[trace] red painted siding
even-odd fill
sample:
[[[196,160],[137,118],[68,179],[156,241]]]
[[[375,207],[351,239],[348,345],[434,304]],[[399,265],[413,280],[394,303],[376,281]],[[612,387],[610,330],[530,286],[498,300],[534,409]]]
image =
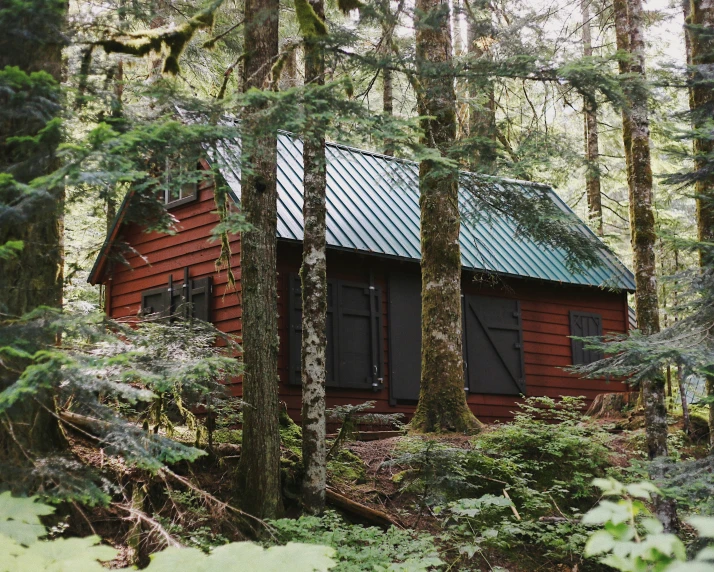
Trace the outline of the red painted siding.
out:
[[[119,238],[130,244],[135,251],[126,257],[130,266],[108,263],[102,281],[106,286],[106,308],[112,318],[134,320],[140,310],[141,292],[167,284],[169,275],[177,282],[183,281],[183,268],[189,266],[191,278],[212,276],[214,287],[212,313],[215,324],[223,331],[241,336],[240,281],[240,239],[237,235],[231,241],[233,268],[237,283],[237,290],[228,290],[226,271],[216,272],[215,263],[220,251],[219,243],[210,241],[210,230],[218,222],[211,186],[200,188],[197,201],[178,207],[171,212],[178,220],[176,235],[147,233],[135,225],[128,225],[121,230]],[[583,395],[590,401],[599,393],[625,390],[624,383],[580,379],[560,369],[571,364],[569,309],[602,314],[604,332],[625,332],[627,327],[627,302],[625,293],[614,293],[598,289],[509,278],[493,285],[474,281],[474,274],[464,272],[464,293],[514,298],[521,301],[527,395]],[[328,389],[328,406],[376,400],[376,411],[413,413],[414,405],[389,405],[389,361],[387,277],[389,270],[399,266],[401,270],[419,271],[415,262],[402,262],[356,253],[331,251],[328,256],[328,273],[330,277],[367,282],[371,271],[376,286],[382,290],[384,364],[384,388],[377,392],[349,389]],[[299,244],[280,241],[278,248],[278,299],[280,346],[279,358],[280,394],[292,416],[298,418],[300,413],[300,392],[298,387],[288,385],[287,307],[289,275],[299,270],[301,251]],[[470,394],[467,400],[478,418],[486,422],[510,419],[517,400],[511,396]],[[232,391],[240,395],[240,384],[236,380]]]

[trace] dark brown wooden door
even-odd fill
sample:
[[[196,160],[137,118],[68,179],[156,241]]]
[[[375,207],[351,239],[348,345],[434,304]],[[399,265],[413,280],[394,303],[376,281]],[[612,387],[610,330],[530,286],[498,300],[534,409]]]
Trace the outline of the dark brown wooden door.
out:
[[[519,395],[526,394],[520,305],[517,300],[501,298],[469,295],[464,297],[464,350],[466,365],[466,385],[470,393]]]
[[[328,280],[328,300],[326,333],[327,385],[331,387],[370,389],[381,383],[383,354],[381,338],[382,325],[381,292],[368,284],[337,280]],[[291,278],[289,313],[289,329],[290,383],[300,384],[301,361],[302,307],[300,278],[294,274]]]

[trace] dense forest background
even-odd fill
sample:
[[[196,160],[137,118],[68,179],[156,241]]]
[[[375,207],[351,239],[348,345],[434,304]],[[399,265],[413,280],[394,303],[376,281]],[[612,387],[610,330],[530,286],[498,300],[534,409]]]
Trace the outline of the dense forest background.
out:
[[[302,570],[712,570],[712,466],[714,375],[711,329],[714,325],[712,132],[714,8],[709,2],[588,1],[378,0],[113,1],[9,0],[0,7],[0,486],[0,570],[102,569],[101,561],[115,568]],[[524,399],[513,421],[486,428],[468,411],[463,394],[460,319],[459,217],[478,219],[496,214],[509,217],[520,231],[545,246],[564,248],[573,267],[591,265],[603,242],[636,274],[637,292],[630,297],[638,328],[631,335],[587,341],[607,356],[577,371],[581,376],[628,376],[633,390],[626,399],[605,395],[587,415],[579,398]],[[409,426],[393,416],[370,414],[370,403],[325,410],[325,141],[334,141],[419,162],[422,217],[422,282],[442,284],[439,291],[422,290],[422,374],[419,406]],[[242,231],[243,340],[189,318],[112,321],[102,313],[103,293],[86,279],[124,201],[127,221],[171,234],[175,221],[164,204],[187,184],[216,183],[217,241],[222,246],[215,272],[231,274],[230,236]],[[303,410],[301,427],[286,417],[277,399],[276,307],[256,293],[275,293],[275,142],[280,129],[304,140],[303,332],[302,360]],[[489,183],[493,176],[548,183],[602,241],[582,236],[545,195],[523,196]],[[215,151],[227,140],[241,141],[241,210],[231,205]],[[466,170],[477,173],[470,209],[455,213],[457,188]],[[358,439],[359,422],[395,428],[399,436],[369,444]],[[243,401],[262,405],[248,408],[225,392],[224,381],[243,378]],[[191,168],[203,157],[214,158],[208,169]],[[427,336],[455,341],[448,349]]]

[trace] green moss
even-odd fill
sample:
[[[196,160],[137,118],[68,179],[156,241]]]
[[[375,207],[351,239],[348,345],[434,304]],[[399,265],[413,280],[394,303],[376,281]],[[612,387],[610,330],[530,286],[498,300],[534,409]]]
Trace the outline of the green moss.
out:
[[[306,39],[314,38],[319,36],[323,36],[327,34],[327,28],[323,20],[317,14],[313,8],[307,0],[294,0],[296,15],[300,29],[301,35]]]
[[[342,449],[333,458],[328,461],[327,468],[328,474],[331,480],[340,481],[350,483],[362,483],[366,481],[366,469],[362,459],[350,451]]]
[[[280,419],[280,430],[281,444],[292,453],[293,453],[302,459],[302,429],[288,416],[286,412],[281,412]]]
[[[160,28],[122,35],[123,39],[113,38],[98,41],[95,45],[101,45],[107,53],[122,53],[140,57],[147,55],[152,52],[159,54],[164,46],[168,47],[169,54],[164,64],[163,72],[175,75],[180,73],[178,61],[186,46],[198,29],[212,28],[216,12],[224,0],[216,0],[176,28]]]

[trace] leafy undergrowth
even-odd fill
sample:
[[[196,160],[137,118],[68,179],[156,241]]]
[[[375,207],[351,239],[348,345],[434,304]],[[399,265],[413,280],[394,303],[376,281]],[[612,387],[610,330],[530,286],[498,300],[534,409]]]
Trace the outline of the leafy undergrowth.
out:
[[[367,482],[349,488],[346,493],[363,503],[386,512],[412,530],[430,532],[438,541],[441,557],[453,568],[463,570],[488,570],[505,569],[511,572],[541,570],[578,570],[582,572],[611,569],[584,555],[586,542],[598,527],[581,523],[583,516],[601,500],[601,492],[591,484],[595,478],[614,477],[629,483],[647,479],[642,429],[627,429],[614,420],[587,420],[582,415],[582,401],[574,398],[531,398],[523,404],[512,422],[489,427],[476,437],[434,437],[412,436],[367,443],[353,443],[348,447],[367,464]],[[670,445],[673,459],[680,462],[702,457],[707,452],[697,438],[689,439],[681,429],[681,423],[673,423],[670,429]],[[684,511],[702,509],[702,500],[713,491],[700,483],[692,490],[678,489]]]
[[[202,567],[210,564],[199,555],[248,539],[259,540],[264,547],[291,542],[314,544],[334,548],[335,571],[375,570],[574,571],[610,570],[593,557],[585,557],[587,540],[599,529],[599,524],[583,524],[582,517],[601,502],[601,491],[592,485],[593,479],[614,478],[629,484],[647,479],[642,429],[637,428],[636,414],[625,420],[587,420],[581,415],[582,402],[577,399],[527,399],[512,422],[489,426],[478,436],[405,436],[370,442],[349,441],[334,449],[328,463],[329,486],[355,501],[385,513],[402,528],[378,529],[352,515],[329,512],[321,517],[300,517],[301,428],[284,415],[281,421],[283,487],[287,518],[270,523],[268,527],[246,532],[246,521],[234,507],[233,477],[240,454],[240,432],[229,427],[214,433],[215,450],[192,463],[182,462],[156,474],[130,469],[98,450],[94,442],[74,439],[76,457],[96,471],[114,500],[110,505],[85,508],[64,505],[47,523],[56,537],[97,535],[118,551],[111,563],[113,567],[148,566],[151,555],[174,543],[194,550],[191,555]],[[686,437],[679,422],[670,426],[670,444],[675,464],[667,485],[685,513],[711,514],[714,489],[710,476],[712,467],[701,439]],[[692,479],[693,472],[705,476]]]

